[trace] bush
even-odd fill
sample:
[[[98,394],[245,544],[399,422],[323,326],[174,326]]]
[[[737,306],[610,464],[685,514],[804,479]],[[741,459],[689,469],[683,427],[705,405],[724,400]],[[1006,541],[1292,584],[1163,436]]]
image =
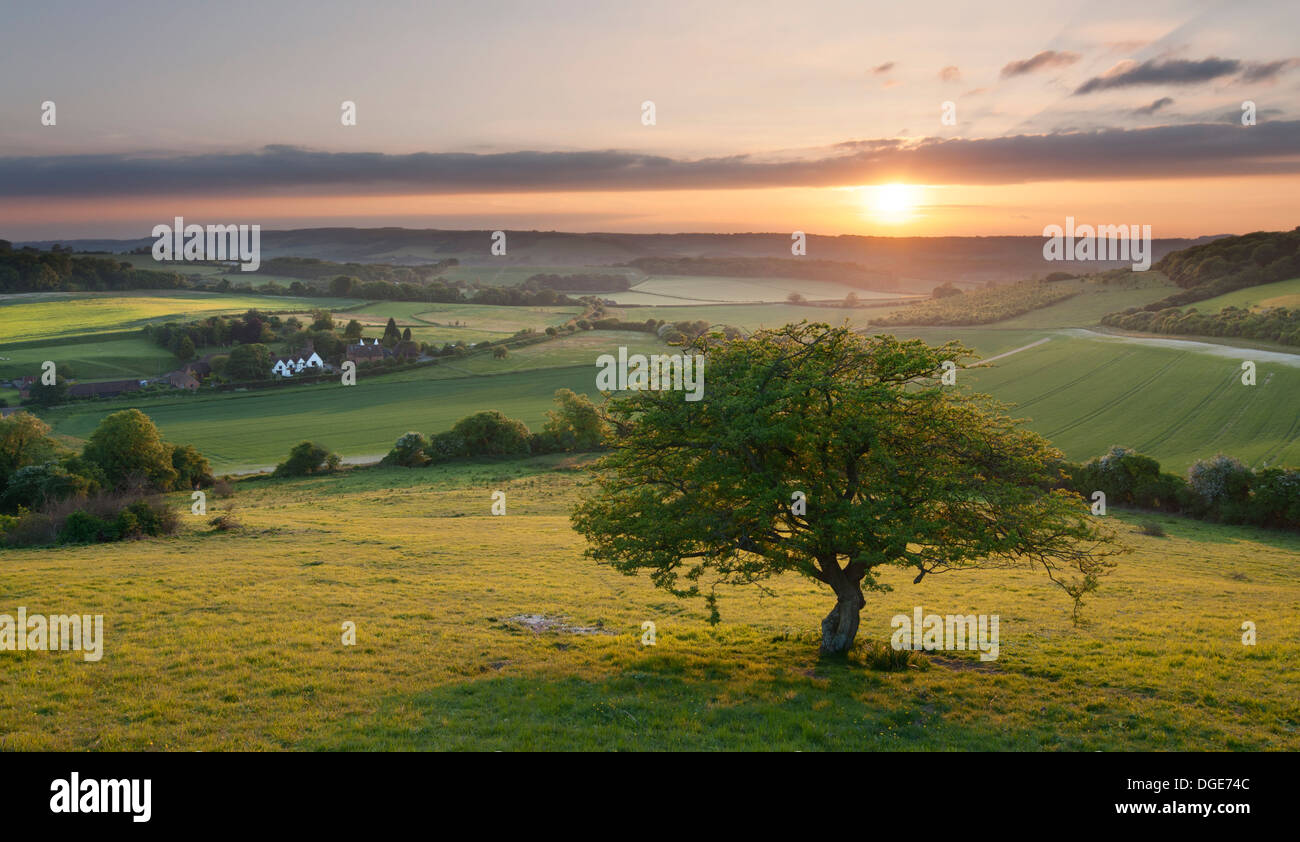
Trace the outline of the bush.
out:
[[[174,490],[188,490],[211,487],[215,482],[209,462],[197,449],[190,445],[172,445],[171,463],[178,476],[174,486]]]
[[[1154,521],[1143,521],[1139,527],[1139,533],[1154,537],[1165,537],[1166,533],[1162,525]]]
[[[428,464],[430,459],[426,452],[428,444],[423,436],[417,432],[408,432],[398,439],[394,447],[383,459],[383,464],[394,465],[404,467],[421,467]]]
[[[58,530],[53,518],[49,515],[41,512],[28,512],[19,516],[17,523],[6,530],[5,539],[10,546],[21,547],[43,546],[53,544],[57,538]]]
[[[58,543],[84,544],[117,540],[119,533],[113,524],[79,509],[71,513],[65,520],[58,532]]]
[[[225,532],[238,530],[242,528],[242,524],[231,511],[217,515],[209,520],[209,524],[217,531]]]
[[[1209,459],[1199,460],[1188,469],[1188,484],[1198,499],[1200,516],[1229,523],[1245,523],[1250,521],[1249,500],[1253,474],[1249,467],[1234,458],[1219,454]]]
[[[460,434],[448,431],[431,436],[426,447],[425,451],[430,463],[438,463],[464,457],[469,455],[469,450],[464,438]]]
[[[528,455],[530,430],[520,421],[511,419],[495,409],[477,413],[462,419],[451,430],[463,439],[469,456],[509,456]]]
[[[277,466],[273,476],[282,477],[303,476],[335,469],[340,461],[338,455],[329,453],[327,449],[311,441],[303,441],[292,449],[286,461]]]

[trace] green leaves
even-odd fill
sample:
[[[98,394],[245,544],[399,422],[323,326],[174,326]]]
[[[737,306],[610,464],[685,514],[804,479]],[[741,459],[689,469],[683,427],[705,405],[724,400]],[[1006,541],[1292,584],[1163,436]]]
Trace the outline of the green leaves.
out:
[[[971,354],[955,344],[937,347],[889,336],[864,337],[846,329],[803,323],[742,338],[702,337],[694,347],[707,358],[708,381],[703,402],[684,402],[673,392],[635,391],[609,398],[604,411],[613,431],[613,451],[599,461],[592,494],[575,509],[572,522],[590,541],[588,555],[630,574],[646,570],[658,585],[680,596],[700,595],[703,585],[750,584],[790,570],[834,586],[849,568],[869,588],[877,586],[870,570],[887,564],[914,567],[920,576],[959,568],[1035,564],[1077,590],[1094,588],[1107,542],[1077,495],[1049,491],[1052,463],[1061,456],[1041,438],[1018,428],[994,406],[939,382],[944,361],[959,362]],[[806,495],[806,512],[795,514],[789,506],[795,490]]]

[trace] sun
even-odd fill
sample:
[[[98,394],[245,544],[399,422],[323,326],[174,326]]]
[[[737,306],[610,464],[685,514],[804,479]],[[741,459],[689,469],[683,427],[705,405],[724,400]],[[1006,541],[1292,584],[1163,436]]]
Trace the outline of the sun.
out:
[[[868,188],[868,206],[874,217],[884,222],[900,223],[910,220],[916,207],[918,196],[917,188],[913,185],[902,183],[891,183]]]

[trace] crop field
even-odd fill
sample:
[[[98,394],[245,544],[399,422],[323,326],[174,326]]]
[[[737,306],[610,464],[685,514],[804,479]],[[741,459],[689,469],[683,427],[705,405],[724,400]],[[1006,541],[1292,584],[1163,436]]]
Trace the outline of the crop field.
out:
[[[583,543],[566,519],[582,478],[572,459],[551,458],[421,469],[368,469],[294,481],[244,481],[229,500],[211,498],[211,512],[233,512],[243,528],[219,534],[188,513],[182,535],[166,540],[7,552],[0,601],[50,613],[71,604],[105,617],[104,659],[92,666],[75,653],[10,653],[0,661],[0,745],[7,749],[88,750],[458,749],[1213,750],[1300,749],[1300,634],[1297,536],[1160,517],[1168,537],[1141,536],[1127,514],[1113,519],[1132,549],[1085,608],[1084,625],[1071,625],[1069,600],[1035,572],[943,574],[914,585],[902,570],[883,575],[893,592],[868,594],[860,639],[888,642],[891,616],[920,607],[938,613],[997,613],[1000,617],[1000,658],[985,664],[966,651],[925,657],[930,668],[889,673],[816,657],[817,627],[832,598],[822,586],[789,577],[773,581],[775,599],[742,588],[721,593],[722,624],[712,628],[699,601],[681,601],[582,557]],[[587,630],[532,631],[529,614]],[[1239,628],[1246,619],[1258,624],[1259,646],[1243,647]],[[488,515],[493,490],[507,493],[507,516]],[[357,645],[340,645],[344,621],[356,623]],[[657,645],[640,644],[644,621],[656,623]]]
[[[0,345],[37,339],[46,340],[85,334],[136,329],[150,323],[172,320],[191,320],[222,313],[241,313],[250,309],[269,311],[308,311],[314,308],[344,308],[355,304],[355,300],[206,293],[177,290],[161,290],[136,293],[78,293],[41,295],[39,299],[29,300],[28,296],[10,296],[0,299]]]
[[[1072,459],[1079,460],[1103,454],[1111,444],[1123,444],[1158,459],[1166,470],[1181,472],[1194,460],[1222,451],[1253,465],[1300,463],[1300,366],[1259,361],[1256,386],[1242,385],[1239,361],[1183,349],[1173,342],[1169,347],[1153,347],[1053,333],[1049,342],[999,360],[990,368],[965,372],[974,388],[1014,404],[1010,414],[1029,419],[1027,426],[1046,436]]]

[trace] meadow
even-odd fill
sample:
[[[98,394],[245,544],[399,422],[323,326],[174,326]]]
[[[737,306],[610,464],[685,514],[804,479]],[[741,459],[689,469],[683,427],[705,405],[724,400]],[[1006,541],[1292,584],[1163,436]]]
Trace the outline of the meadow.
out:
[[[869,593],[859,640],[887,642],[896,613],[994,613],[1000,616],[1000,658],[985,664],[968,651],[923,656],[929,667],[878,673],[857,662],[817,658],[818,624],[831,599],[823,587],[791,577],[775,580],[770,598],[742,588],[722,592],[722,624],[710,627],[702,604],[678,599],[587,560],[566,516],[581,486],[580,459],[548,457],[513,462],[404,469],[363,469],[298,480],[242,481],[231,499],[209,498],[210,514],[233,513],[243,528],[219,533],[189,514],[179,537],[144,542],[4,552],[0,611],[103,613],[106,652],[99,663],[84,663],[79,653],[0,652],[0,748],[14,750],[514,749],[983,750],[1300,750],[1300,625],[1295,567],[1300,537],[1159,516],[1168,537],[1138,535],[1135,516],[1115,514],[1112,520],[1132,549],[1085,607],[1083,626],[1071,624],[1069,600],[1037,573],[992,571],[931,576],[915,587],[903,570],[884,574],[890,593]],[[591,632],[531,631],[531,614]],[[494,489],[507,492],[507,516],[488,515]],[[1257,623],[1259,645],[1242,646],[1242,622]],[[656,624],[656,646],[642,646],[642,622]],[[343,622],[356,623],[356,646],[342,646]]]

